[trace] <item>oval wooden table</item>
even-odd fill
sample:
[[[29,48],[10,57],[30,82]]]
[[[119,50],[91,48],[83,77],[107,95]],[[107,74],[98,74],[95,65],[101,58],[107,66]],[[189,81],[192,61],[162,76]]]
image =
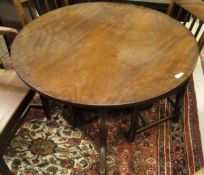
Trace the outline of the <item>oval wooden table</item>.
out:
[[[18,34],[13,43],[11,53],[15,69],[19,76],[32,88],[38,92],[52,98],[75,105],[86,107],[94,107],[99,110],[100,120],[100,135],[101,139],[100,162],[100,173],[105,175],[105,149],[107,133],[106,124],[106,120],[109,108],[120,107],[133,106],[137,109],[151,101],[160,99],[167,96],[184,85],[192,74],[198,58],[198,50],[196,42],[194,38],[189,31],[176,21],[165,15],[159,12],[145,8],[133,5],[110,3],[85,3],[66,7],[48,13],[35,20],[28,25]],[[136,123],[133,122],[133,132]]]

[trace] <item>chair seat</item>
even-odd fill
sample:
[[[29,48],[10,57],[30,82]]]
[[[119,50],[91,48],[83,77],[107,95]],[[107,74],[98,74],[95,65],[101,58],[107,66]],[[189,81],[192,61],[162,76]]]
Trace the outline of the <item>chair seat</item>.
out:
[[[28,93],[30,89],[20,79],[14,70],[2,69],[0,69],[0,135],[8,123]]]

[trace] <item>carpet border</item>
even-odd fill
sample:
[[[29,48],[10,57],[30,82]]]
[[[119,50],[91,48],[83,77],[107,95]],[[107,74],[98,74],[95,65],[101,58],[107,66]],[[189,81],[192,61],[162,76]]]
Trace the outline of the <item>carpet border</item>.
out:
[[[189,84],[192,88],[191,89],[192,93],[192,97],[194,102],[193,105],[194,103],[194,115],[195,113],[194,119],[195,123],[194,123],[197,129],[197,134],[198,134],[196,138],[196,140],[198,144],[199,150],[198,148],[199,152],[199,155],[202,155],[198,157],[200,157],[200,162],[201,168],[204,167],[204,160],[202,147],[201,136],[199,122],[198,112],[197,103],[197,99],[195,89],[193,77],[192,75],[189,82]]]

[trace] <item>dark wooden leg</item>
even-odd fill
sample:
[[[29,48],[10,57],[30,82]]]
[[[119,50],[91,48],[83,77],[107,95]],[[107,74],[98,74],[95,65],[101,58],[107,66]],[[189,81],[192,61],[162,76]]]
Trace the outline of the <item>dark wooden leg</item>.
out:
[[[77,127],[77,122],[74,110],[75,110],[72,106],[68,106],[68,107],[70,114],[71,119],[71,123],[74,129],[75,128]]]
[[[51,114],[48,100],[47,98],[41,95],[40,96],[40,97],[44,110],[46,118],[49,120],[51,119]]]
[[[108,111],[103,109],[99,110],[98,113],[100,118],[99,125],[100,125],[99,127],[100,131],[99,129],[100,143],[100,154],[99,167],[99,171],[100,175],[105,175],[106,173],[106,152],[107,136],[107,121]]]
[[[180,6],[176,17],[177,20],[181,20],[181,15],[183,11],[183,8],[181,7]]]
[[[131,116],[131,122],[130,129],[128,133],[128,140],[129,142],[133,142],[135,137],[136,131],[138,128],[138,123],[139,113],[138,109],[134,108],[133,113]]]
[[[186,13],[183,24],[185,26],[188,20],[189,22],[190,20],[190,14],[191,13],[187,12]]]
[[[70,123],[71,123],[72,127],[75,128],[76,128],[78,123],[77,122],[76,116],[75,115],[75,111],[74,107],[73,107],[70,105],[66,105],[66,104],[64,105],[60,103],[56,102],[54,103],[62,110],[65,115],[63,115],[66,120]]]
[[[184,88],[177,94],[175,104],[175,108],[173,112],[174,117],[172,119],[173,122],[178,122],[181,115],[182,115],[182,110],[181,112],[183,105],[183,101],[185,93],[186,87],[185,85],[185,88]]]
[[[8,167],[3,159],[2,155],[0,155],[0,173],[2,173],[2,175],[12,175],[12,174],[9,169]]]

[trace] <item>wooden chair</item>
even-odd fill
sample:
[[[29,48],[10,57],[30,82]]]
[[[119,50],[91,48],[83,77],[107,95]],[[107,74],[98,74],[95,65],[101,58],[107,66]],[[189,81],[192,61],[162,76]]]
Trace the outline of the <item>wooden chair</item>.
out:
[[[167,10],[167,14],[171,16],[172,16],[173,14],[176,19],[180,19],[181,16],[183,11],[185,10],[187,13],[183,21],[181,21],[182,24],[189,29],[190,33],[191,31],[198,43],[199,51],[201,53],[202,48],[203,50],[204,42],[204,3],[203,1],[195,0],[194,1],[188,0],[172,0]],[[204,58],[200,57],[203,71],[204,74]]]
[[[183,22],[182,22],[193,34],[194,35],[198,42],[199,47],[199,51],[201,51],[201,50],[204,45],[204,24],[204,3],[203,1],[195,0],[197,1],[183,0],[172,0],[168,8],[167,13],[167,14],[171,16],[176,13],[176,19],[179,19],[181,14],[185,10],[187,11],[187,15],[185,17]],[[179,8],[176,12],[175,9],[176,7],[180,7]],[[189,19],[193,18],[192,19],[192,20]],[[204,61],[203,59],[202,62]]]
[[[63,6],[69,5],[69,1],[67,0],[13,0],[13,3],[16,9],[18,15],[23,26],[27,25],[31,20],[45,13],[54,9],[59,8]]]
[[[168,8],[167,13],[167,14],[171,16],[174,14],[174,16],[177,18],[175,19],[179,19],[182,14],[182,13],[184,10],[188,12],[187,13],[182,24],[188,28],[190,30],[197,40],[199,48],[200,53],[204,45],[204,1],[196,0],[190,1],[192,0],[172,0]],[[201,61],[202,69],[204,74],[204,57],[200,57]]]
[[[204,27],[203,23],[204,21],[204,2],[203,2],[196,0],[193,2],[190,0],[172,0],[168,8],[167,13],[168,15],[177,17],[175,18],[177,19],[181,19],[183,12],[187,12],[185,16],[184,17],[184,21],[181,22],[185,25],[188,26],[189,30],[193,32],[194,35],[197,39],[199,47],[199,52],[203,48],[204,42],[204,32],[202,27]],[[170,96],[167,98],[173,108],[173,111],[171,116],[166,118],[166,119],[159,120],[150,124],[146,124],[146,123],[141,115],[139,115],[139,117],[143,126],[136,132],[138,133],[145,130],[150,128],[169,119],[173,119],[171,120],[177,122],[181,114],[181,110],[183,105],[183,99],[187,85],[188,81],[186,81],[182,86],[179,91],[174,94],[171,94],[174,96]],[[134,139],[135,135],[134,127],[135,128],[136,119],[132,117],[130,129],[128,133],[129,140],[131,143]],[[204,70],[204,60],[201,60],[203,67]],[[193,20],[188,21],[192,16]],[[148,107],[144,107],[144,109],[148,109]],[[178,6],[177,8],[175,7]],[[198,23],[195,22],[197,21]],[[173,97],[176,96],[175,98]]]
[[[182,21],[182,24],[188,28],[190,30],[197,40],[199,48],[200,53],[203,48],[204,50],[204,23],[204,3],[203,1],[195,0],[197,1],[183,0],[172,0],[168,8],[167,13],[167,14],[171,16],[174,14],[174,17],[175,15],[176,19],[179,19],[181,15],[184,10],[188,12],[187,13],[184,19],[184,21]],[[201,168],[200,170],[194,173],[194,175],[204,175],[204,168]],[[204,73],[204,58],[201,58],[200,56],[203,70]]]
[[[70,4],[68,0],[13,0],[13,3],[16,9],[18,15],[20,19],[22,26],[24,26],[34,19],[47,12]],[[47,118],[50,119],[51,117],[50,109],[48,99],[44,96],[40,95],[40,98],[42,103],[44,107],[45,113]]]
[[[5,69],[0,69],[0,144],[0,169],[1,173],[7,175],[11,174],[8,168],[3,159],[3,154],[7,145],[8,145],[13,136],[19,127],[25,115],[33,96],[34,96],[34,92],[23,83],[17,75],[15,71],[7,67],[9,65],[5,65]],[[0,28],[0,35],[12,33],[17,33],[17,30],[11,28],[1,27]]]
[[[20,19],[22,26],[24,26],[34,19],[47,12],[61,7],[69,5],[69,1],[67,0],[12,0],[15,7],[18,15]],[[47,115],[49,119],[51,116],[49,106],[47,98],[44,97],[40,95],[41,100],[45,109],[46,117]],[[68,115],[70,115],[70,112],[71,114],[73,110],[70,106],[68,107],[64,104],[63,104],[56,102],[55,101],[55,105],[56,105]],[[71,118],[70,122],[71,122],[73,126],[76,126],[76,120],[73,115]]]

